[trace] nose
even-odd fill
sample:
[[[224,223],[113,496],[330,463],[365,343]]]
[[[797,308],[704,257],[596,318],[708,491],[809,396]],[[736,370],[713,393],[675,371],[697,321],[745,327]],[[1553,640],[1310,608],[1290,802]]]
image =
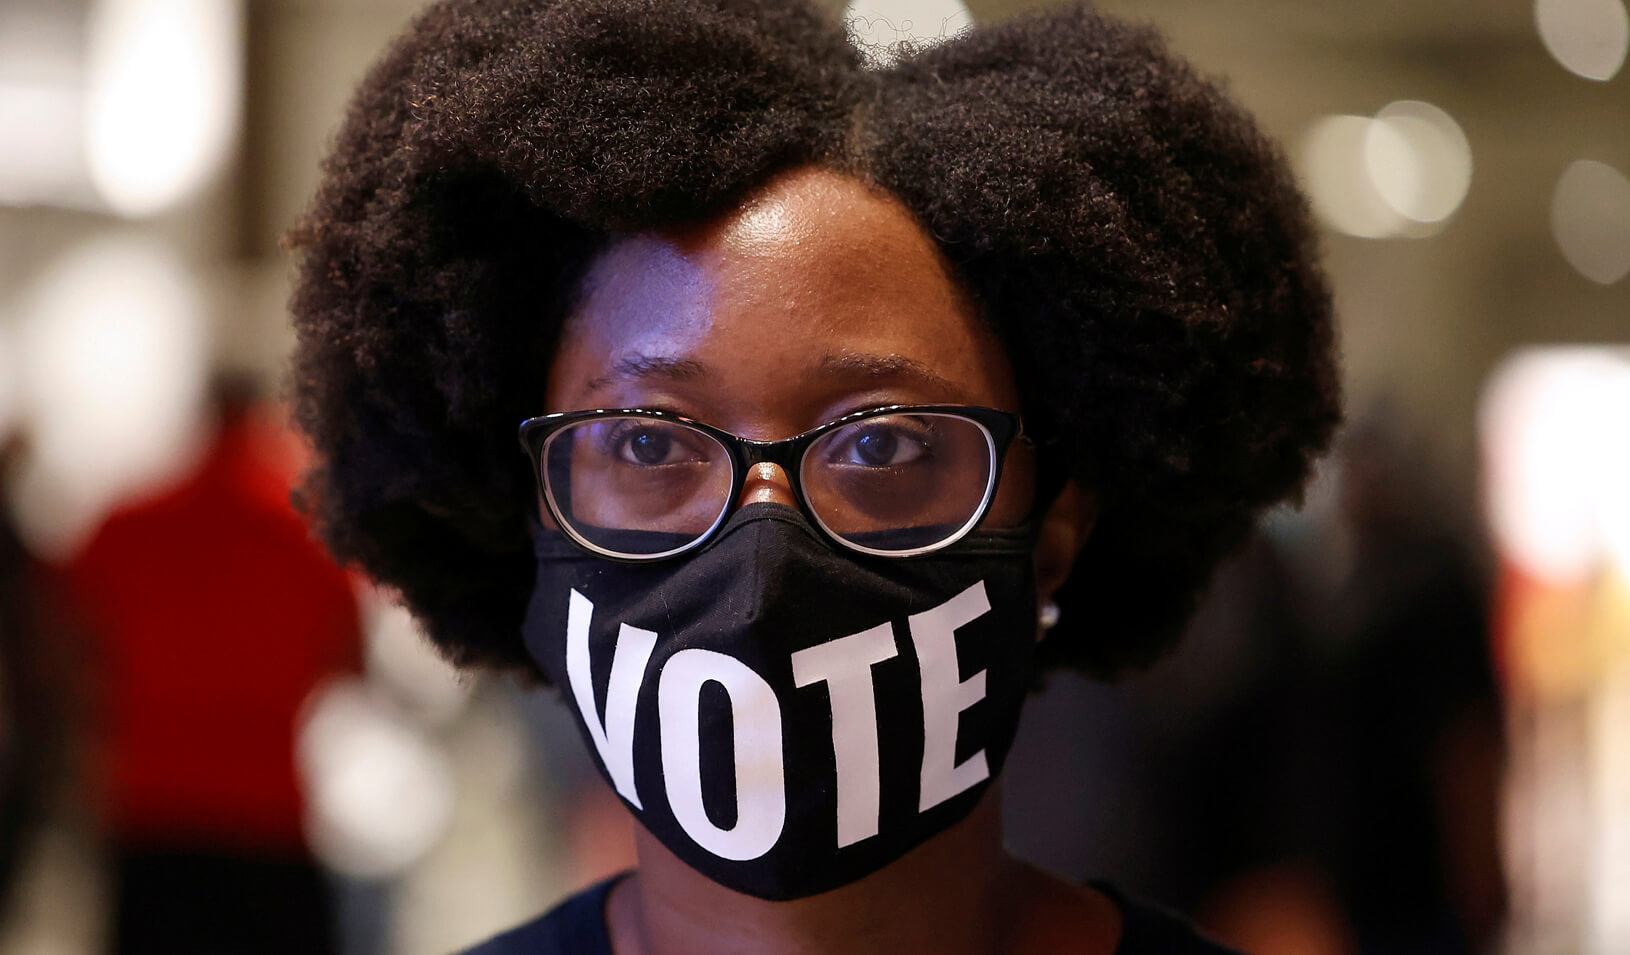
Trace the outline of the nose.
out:
[[[765,502],[796,506],[796,501],[787,475],[778,465],[768,462],[761,462],[752,466],[748,472],[738,502],[738,506],[750,503],[761,503]]]

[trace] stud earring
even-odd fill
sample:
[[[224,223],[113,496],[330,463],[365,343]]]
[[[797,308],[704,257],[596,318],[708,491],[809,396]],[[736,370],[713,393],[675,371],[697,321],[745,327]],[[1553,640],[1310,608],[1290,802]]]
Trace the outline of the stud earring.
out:
[[[1038,611],[1038,621],[1040,628],[1044,631],[1050,630],[1058,624],[1060,616],[1060,609],[1057,603],[1052,600],[1046,600]]]

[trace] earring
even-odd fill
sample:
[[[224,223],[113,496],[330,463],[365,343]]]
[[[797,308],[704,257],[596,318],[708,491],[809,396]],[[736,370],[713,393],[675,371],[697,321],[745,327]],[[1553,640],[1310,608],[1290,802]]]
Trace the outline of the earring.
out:
[[[1038,622],[1040,627],[1044,632],[1056,626],[1059,621],[1061,611],[1057,603],[1049,599],[1043,603],[1038,613]]]

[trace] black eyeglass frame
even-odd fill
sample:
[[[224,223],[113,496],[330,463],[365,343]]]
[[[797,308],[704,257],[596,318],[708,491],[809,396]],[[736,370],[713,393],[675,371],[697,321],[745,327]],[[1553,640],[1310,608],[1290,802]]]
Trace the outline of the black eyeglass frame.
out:
[[[827,542],[865,554],[896,559],[922,555],[948,547],[966,535],[984,519],[995,498],[1008,451],[1015,439],[1034,444],[1024,430],[1022,418],[1018,414],[982,406],[939,404],[897,404],[870,408],[850,413],[792,437],[769,441],[745,438],[692,418],[656,409],[623,408],[558,412],[523,420],[518,427],[518,439],[532,466],[538,492],[557,524],[573,542],[598,557],[629,563],[647,563],[677,557],[698,549],[715,536],[736,508],[750,468],[757,463],[774,463],[785,473],[799,507]],[[953,535],[932,545],[901,551],[876,550],[847,540],[829,529],[811,506],[802,487],[801,471],[805,451],[826,433],[854,422],[896,414],[935,414],[956,416],[971,420],[983,430],[992,452],[992,467],[983,497],[973,516]],[[645,417],[687,425],[718,441],[729,453],[732,463],[731,489],[724,508],[709,528],[685,546],[654,555],[629,555],[605,550],[583,538],[561,512],[542,469],[542,457],[550,437],[562,429],[590,420],[634,416]]]

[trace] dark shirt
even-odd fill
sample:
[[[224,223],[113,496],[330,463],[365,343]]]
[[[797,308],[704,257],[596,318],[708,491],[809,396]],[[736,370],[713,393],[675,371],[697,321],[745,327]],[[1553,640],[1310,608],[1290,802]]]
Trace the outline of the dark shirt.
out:
[[[623,873],[600,882],[572,896],[538,918],[504,932],[465,951],[460,955],[613,955],[605,914],[606,900],[617,881],[628,873]],[[1160,905],[1123,892],[1103,880],[1090,880],[1088,884],[1105,894],[1120,907],[1123,917],[1122,935],[1113,955],[1240,955],[1205,938],[1182,916]]]

